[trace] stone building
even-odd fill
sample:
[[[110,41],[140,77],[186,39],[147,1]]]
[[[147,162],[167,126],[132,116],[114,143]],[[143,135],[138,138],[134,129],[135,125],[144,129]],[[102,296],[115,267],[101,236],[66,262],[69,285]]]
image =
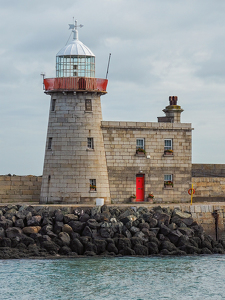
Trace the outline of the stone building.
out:
[[[169,99],[169,105],[163,110],[166,116],[158,118],[158,122],[112,122],[102,121],[101,103],[100,96],[106,94],[107,80],[95,78],[95,57],[91,50],[78,40],[77,21],[74,25],[70,25],[74,34],[72,42],[59,51],[56,57],[56,78],[44,78],[45,93],[51,96],[43,175],[40,199],[41,203],[94,203],[96,198],[104,198],[106,203],[128,203],[132,194],[136,195],[136,201],[145,201],[149,193],[153,193],[157,202],[188,202],[188,196],[187,192],[191,184],[192,152],[192,131],[191,124],[181,123],[180,117],[183,110],[177,104],[177,97],[172,95]]]

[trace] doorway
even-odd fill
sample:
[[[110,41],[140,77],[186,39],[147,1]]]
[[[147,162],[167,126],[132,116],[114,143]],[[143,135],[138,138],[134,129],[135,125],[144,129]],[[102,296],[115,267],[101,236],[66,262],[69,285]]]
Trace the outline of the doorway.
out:
[[[138,202],[142,202],[144,201],[145,193],[145,188],[144,190],[145,182],[145,175],[143,174],[137,174],[136,177],[136,201]]]

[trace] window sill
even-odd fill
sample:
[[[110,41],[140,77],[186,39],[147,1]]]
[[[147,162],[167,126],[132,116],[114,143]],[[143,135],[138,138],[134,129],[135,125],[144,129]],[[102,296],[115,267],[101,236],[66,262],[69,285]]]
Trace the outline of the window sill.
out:
[[[90,148],[86,148],[86,151],[94,151],[95,149]]]
[[[93,111],[86,111],[86,110],[83,112],[88,113],[93,113]]]
[[[97,193],[97,191],[95,190],[91,191],[93,190],[89,190],[90,193]]]
[[[171,154],[163,154],[164,157],[173,157],[175,155]]]
[[[140,157],[146,157],[146,154],[144,153],[136,153],[135,156]]]
[[[173,187],[171,186],[164,186],[164,188],[162,189],[167,190],[173,190]]]

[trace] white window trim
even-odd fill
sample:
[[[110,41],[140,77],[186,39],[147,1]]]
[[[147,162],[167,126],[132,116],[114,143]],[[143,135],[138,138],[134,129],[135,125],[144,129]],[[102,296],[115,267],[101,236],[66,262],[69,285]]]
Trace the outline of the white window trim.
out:
[[[164,139],[164,151],[167,150],[173,150],[173,140],[171,139]],[[165,143],[167,141],[171,141],[171,146],[166,146]]]
[[[138,148],[142,148],[144,151],[145,149],[145,139],[143,138],[136,138],[136,151]],[[137,146],[137,141],[139,140],[143,141],[143,148],[139,146],[138,144]]]
[[[94,138],[92,137],[88,137],[87,140],[87,149],[90,150],[94,150]],[[90,139],[90,144],[91,144],[89,147],[89,141]]]

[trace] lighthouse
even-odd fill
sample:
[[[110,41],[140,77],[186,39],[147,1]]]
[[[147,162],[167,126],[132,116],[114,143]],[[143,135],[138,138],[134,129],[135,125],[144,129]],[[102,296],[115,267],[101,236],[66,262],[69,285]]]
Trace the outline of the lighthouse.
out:
[[[56,56],[56,77],[52,78],[45,78],[44,83],[45,93],[51,97],[44,163],[40,202],[43,203],[95,203],[96,198],[104,198],[105,203],[110,203],[110,198],[109,185],[105,152],[101,127],[102,115],[100,97],[106,93],[107,83],[107,79],[95,78],[95,56],[92,51],[79,40],[78,35],[78,28],[83,26],[75,23],[69,25],[72,30],[73,36],[72,41],[60,50]]]

